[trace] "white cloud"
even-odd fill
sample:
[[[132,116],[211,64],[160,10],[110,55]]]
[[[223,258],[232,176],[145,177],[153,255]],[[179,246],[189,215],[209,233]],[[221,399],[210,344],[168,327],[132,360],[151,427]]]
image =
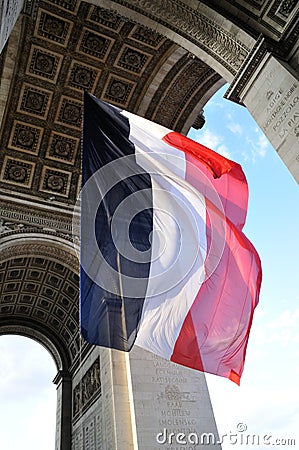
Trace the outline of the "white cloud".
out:
[[[227,158],[230,158],[231,156],[231,154],[228,149],[226,145],[222,144],[221,145],[217,147],[217,152],[221,154],[223,156]]]
[[[258,130],[254,130],[256,131],[258,135],[257,136],[254,140],[248,136],[246,136],[246,141],[248,145],[249,143],[248,150],[242,152],[243,157],[245,161],[251,160],[254,164],[256,162],[257,158],[264,158],[267,152],[267,149],[269,145],[269,143],[267,139],[264,134],[263,134]]]
[[[223,144],[224,138],[208,129],[206,129],[202,132],[200,132],[196,134],[196,141],[215,151],[223,156],[227,158],[231,158],[231,154],[225,144]]]
[[[243,129],[241,125],[239,123],[235,122],[232,122],[227,124],[227,128],[234,134],[240,134],[240,136],[243,132]]]
[[[267,138],[266,139],[265,135],[261,134],[259,137],[258,141],[258,145],[259,153],[261,156],[265,156],[266,152],[266,150],[269,144]]]
[[[215,150],[222,140],[222,138],[216,134],[212,132],[209,129],[205,129],[202,133],[197,136],[196,135],[196,140],[203,145],[213,150]]]

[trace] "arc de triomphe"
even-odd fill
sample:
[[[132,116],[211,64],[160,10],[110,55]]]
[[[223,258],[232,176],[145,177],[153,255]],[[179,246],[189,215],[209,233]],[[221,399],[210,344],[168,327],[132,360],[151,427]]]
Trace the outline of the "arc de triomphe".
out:
[[[0,64],[1,84],[0,107],[1,138],[0,155],[0,334],[18,334],[30,337],[42,343],[54,357],[57,367],[57,419],[56,450],[130,449],[151,450],[159,447],[155,436],[165,427],[170,431],[187,433],[194,431],[217,433],[204,376],[174,365],[139,350],[128,354],[90,347],[80,340],[78,326],[78,260],[76,250],[78,243],[72,232],[72,215],[80,184],[80,153],[82,94],[85,89],[108,102],[183,133],[187,133],[191,126],[199,128],[203,123],[202,109],[209,99],[224,83],[229,83],[226,98],[246,106],[295,178],[299,181],[299,154],[297,142],[299,134],[299,90],[298,85],[299,49],[298,2],[294,0],[94,0],[87,2],[76,0],[1,0]],[[176,449],[179,444],[172,443],[167,448]]]

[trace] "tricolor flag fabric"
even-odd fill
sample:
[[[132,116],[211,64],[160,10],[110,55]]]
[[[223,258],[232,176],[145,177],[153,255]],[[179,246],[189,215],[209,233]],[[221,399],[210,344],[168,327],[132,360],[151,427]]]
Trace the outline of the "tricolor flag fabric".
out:
[[[83,150],[83,179],[81,195],[81,271],[80,275],[81,319],[81,331],[84,338],[92,344],[127,351],[137,345],[167,359],[192,368],[226,377],[239,384],[243,369],[246,350],[254,310],[258,302],[261,279],[261,266],[259,257],[254,247],[242,232],[247,210],[248,192],[246,180],[240,165],[175,132],[110,105],[86,93],[84,101]]]

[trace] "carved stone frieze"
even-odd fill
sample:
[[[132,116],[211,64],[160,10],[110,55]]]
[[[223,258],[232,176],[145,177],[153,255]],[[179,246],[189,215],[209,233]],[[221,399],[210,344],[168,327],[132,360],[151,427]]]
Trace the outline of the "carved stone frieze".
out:
[[[115,0],[115,3],[123,5],[129,8],[133,8],[137,11],[176,31],[180,35],[185,36],[217,60],[234,75],[248,54],[249,50],[244,44],[236,39],[233,35],[210,20],[198,11],[193,9],[182,2],[178,0],[166,0],[161,3],[159,0]]]
[[[73,271],[78,272],[79,268],[79,263],[77,258],[71,253],[63,249],[53,245],[44,243],[32,243],[28,238],[28,242],[20,244],[11,244],[11,245],[1,249],[1,260],[16,259],[14,258],[23,257],[28,254],[33,255],[39,257],[42,255],[47,258],[54,259],[70,267]]]
[[[83,376],[80,382],[74,387],[73,392],[73,416],[74,418],[80,413],[94,400],[101,394],[100,364],[100,358],[98,357],[87,371]]]
[[[160,87],[162,98],[157,106],[152,102],[151,108],[155,105],[155,111],[153,115],[154,120],[171,129],[175,128],[176,122],[176,118],[181,115],[183,108],[186,108],[189,99],[196,97],[200,100],[198,96],[197,92],[205,81],[215,73],[206,64],[196,59],[191,59],[187,56],[181,60],[182,70],[176,75],[175,75],[177,68],[174,68],[174,73],[170,72],[163,82]],[[201,85],[197,80],[201,80]],[[180,88],[184,85],[184,89]]]
[[[6,200],[0,199],[0,218],[1,222],[15,224],[19,230],[22,227],[36,228],[44,230],[51,230],[55,231],[59,234],[61,234],[72,237],[72,212],[66,213],[68,212],[62,213],[54,210],[35,207],[32,205],[28,206],[20,203],[12,203],[8,204]]]

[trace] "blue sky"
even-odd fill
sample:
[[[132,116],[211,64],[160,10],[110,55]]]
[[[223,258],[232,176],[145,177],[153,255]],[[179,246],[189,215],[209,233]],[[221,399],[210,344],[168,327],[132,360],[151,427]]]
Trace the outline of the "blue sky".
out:
[[[189,136],[241,164],[248,180],[250,194],[247,219],[244,231],[259,252],[263,268],[263,279],[259,304],[256,311],[250,336],[244,372],[240,388],[220,377],[207,374],[207,379],[215,415],[220,434],[237,433],[239,440],[242,434],[236,430],[240,422],[248,427],[245,433],[260,435],[260,444],[264,435],[273,437],[266,439],[267,447],[277,439],[296,438],[296,448],[299,444],[299,305],[298,268],[299,242],[298,238],[299,222],[299,192],[298,185],[246,109],[222,98],[227,86],[218,91],[205,107],[206,125],[199,131],[192,130]],[[224,442],[223,449],[246,448],[253,450],[262,448],[254,445],[232,445],[228,437]],[[283,445],[284,448],[295,448],[291,445]]]
[[[256,310],[249,342],[244,372],[240,388],[228,380],[208,374],[207,379],[216,420],[220,435],[232,433],[240,438],[241,433],[237,431],[239,424],[246,424],[247,430],[244,435],[272,436],[268,443],[277,438],[283,439],[294,438],[299,446],[299,291],[298,287],[299,223],[299,190],[297,184],[245,108],[223,99],[227,86],[221,89],[208,103],[205,108],[206,123],[202,130],[192,130],[189,136],[241,164],[248,180],[250,195],[247,221],[244,230],[260,254],[263,267],[263,280],[259,304]],[[54,450],[56,390],[51,381],[56,374],[55,365],[48,353],[35,342],[14,336],[1,336],[0,341],[0,398],[1,448],[12,450],[19,448],[23,450]],[[223,450],[247,448],[253,450],[260,450],[264,446],[230,444],[229,437],[224,441]],[[294,446],[282,445],[286,449],[294,449]]]

